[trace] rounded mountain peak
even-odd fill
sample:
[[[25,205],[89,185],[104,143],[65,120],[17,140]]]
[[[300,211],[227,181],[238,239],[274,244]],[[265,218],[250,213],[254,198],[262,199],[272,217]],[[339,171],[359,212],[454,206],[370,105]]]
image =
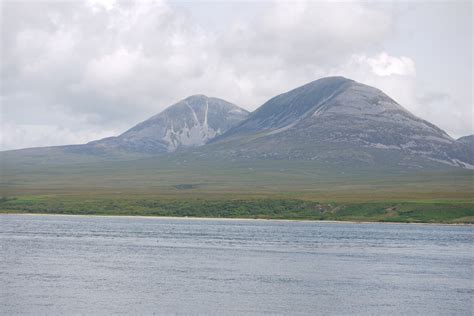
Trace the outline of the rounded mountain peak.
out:
[[[196,94],[194,95],[189,96],[182,100],[183,101],[201,101],[206,100],[211,98],[203,94]]]
[[[351,82],[355,82],[354,80],[347,78],[343,76],[327,76],[329,77],[324,77],[313,81],[308,83],[307,85],[316,84],[340,83]]]
[[[160,113],[151,118],[153,119],[164,116],[173,117],[178,117],[184,114],[182,112],[209,112],[209,113],[217,111],[218,112],[224,111],[225,112],[241,113],[241,114],[246,116],[249,112],[234,104],[222,99],[214,97],[210,97],[202,94],[195,94],[183,99],[172,105]]]
[[[129,150],[143,152],[172,152],[181,147],[190,147],[203,145],[211,139],[223,133],[243,120],[247,117],[248,112],[233,104],[224,100],[203,95],[192,95],[175,103],[160,113],[138,124],[117,137],[103,145],[115,146]]]

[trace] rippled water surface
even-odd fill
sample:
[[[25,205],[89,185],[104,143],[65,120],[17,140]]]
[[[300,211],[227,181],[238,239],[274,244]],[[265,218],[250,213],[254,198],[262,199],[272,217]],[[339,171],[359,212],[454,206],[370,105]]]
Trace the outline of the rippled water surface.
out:
[[[114,313],[137,314],[183,313],[200,314],[274,313],[293,314],[474,314],[474,276],[474,228],[470,226],[453,226],[260,221],[244,220],[209,220],[106,217],[0,215],[0,314],[28,313],[33,314],[105,314]]]

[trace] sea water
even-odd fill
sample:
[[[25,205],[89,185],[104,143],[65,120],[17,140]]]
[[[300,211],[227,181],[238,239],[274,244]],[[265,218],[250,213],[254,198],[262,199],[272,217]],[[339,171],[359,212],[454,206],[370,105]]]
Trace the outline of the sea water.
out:
[[[119,217],[0,215],[0,314],[26,313],[31,314],[160,314],[175,313],[198,314],[414,314],[443,314],[470,315],[474,312],[474,228],[470,226],[453,226],[406,224],[371,224],[242,220],[182,219]]]

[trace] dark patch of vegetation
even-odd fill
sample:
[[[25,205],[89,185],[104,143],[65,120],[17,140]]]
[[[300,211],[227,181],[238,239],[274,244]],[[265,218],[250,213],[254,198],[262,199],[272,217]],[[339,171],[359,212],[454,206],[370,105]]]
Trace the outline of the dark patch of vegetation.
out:
[[[0,203],[5,203],[3,202],[11,201],[17,199],[14,197],[10,197],[0,196]]]
[[[179,190],[187,190],[196,188],[200,185],[196,184],[177,184],[179,185],[175,185],[174,187]]]

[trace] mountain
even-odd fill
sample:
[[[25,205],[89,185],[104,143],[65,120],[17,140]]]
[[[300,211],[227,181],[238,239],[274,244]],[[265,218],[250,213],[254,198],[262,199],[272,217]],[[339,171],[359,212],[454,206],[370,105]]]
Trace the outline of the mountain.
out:
[[[89,147],[101,148],[109,151],[116,149],[134,152],[153,153],[160,153],[173,152],[182,147],[189,147],[202,146],[210,140],[226,131],[247,117],[249,112],[221,99],[209,97],[202,95],[195,95],[182,100],[156,115],[138,124],[117,137],[112,137],[88,143]]]
[[[79,162],[93,162],[98,160],[125,160],[138,159],[144,156],[171,153],[181,148],[190,148],[203,145],[208,141],[226,131],[246,118],[249,112],[233,104],[221,99],[199,95],[195,95],[182,100],[166,109],[160,113],[138,124],[117,137],[110,137],[85,144],[32,148],[2,152],[1,159],[11,164],[23,163],[29,165],[40,164],[67,164]]]
[[[452,139],[447,133],[434,125],[413,115],[380,90],[342,77],[330,77],[317,80],[285,93],[279,95],[269,100],[238,125],[212,140],[210,145],[200,149],[204,155],[225,156],[229,158],[260,159],[290,159],[313,160],[344,165],[358,164],[373,165],[395,164],[401,166],[405,165],[415,167],[428,163],[440,163],[469,168],[474,166],[474,158],[467,150],[465,145]]]
[[[454,157],[461,157],[461,166],[463,166],[463,160],[471,165],[464,165],[464,167],[471,168],[469,169],[474,169],[472,165],[474,164],[473,159],[474,161],[474,135],[469,135],[460,138],[456,140],[455,144],[452,145],[452,149],[450,155]]]
[[[469,146],[474,147],[474,135],[469,135],[467,136],[461,137],[457,139],[457,142],[463,144],[465,144]]]
[[[349,169],[364,167],[376,167],[381,170],[390,168],[404,171],[415,168],[441,168],[446,165],[474,169],[474,155],[473,136],[464,137],[456,141],[438,127],[412,114],[380,90],[342,77],[329,77],[317,80],[270,99],[255,111],[251,113],[223,100],[202,95],[191,96],[178,102],[160,113],[133,127],[117,137],[111,137],[80,145],[28,149],[2,153],[2,158],[14,164],[20,163],[31,165],[100,160],[132,160],[146,156],[167,155],[169,159],[179,162],[200,159],[211,162],[222,161],[290,160],[315,162],[315,166],[329,165]]]

